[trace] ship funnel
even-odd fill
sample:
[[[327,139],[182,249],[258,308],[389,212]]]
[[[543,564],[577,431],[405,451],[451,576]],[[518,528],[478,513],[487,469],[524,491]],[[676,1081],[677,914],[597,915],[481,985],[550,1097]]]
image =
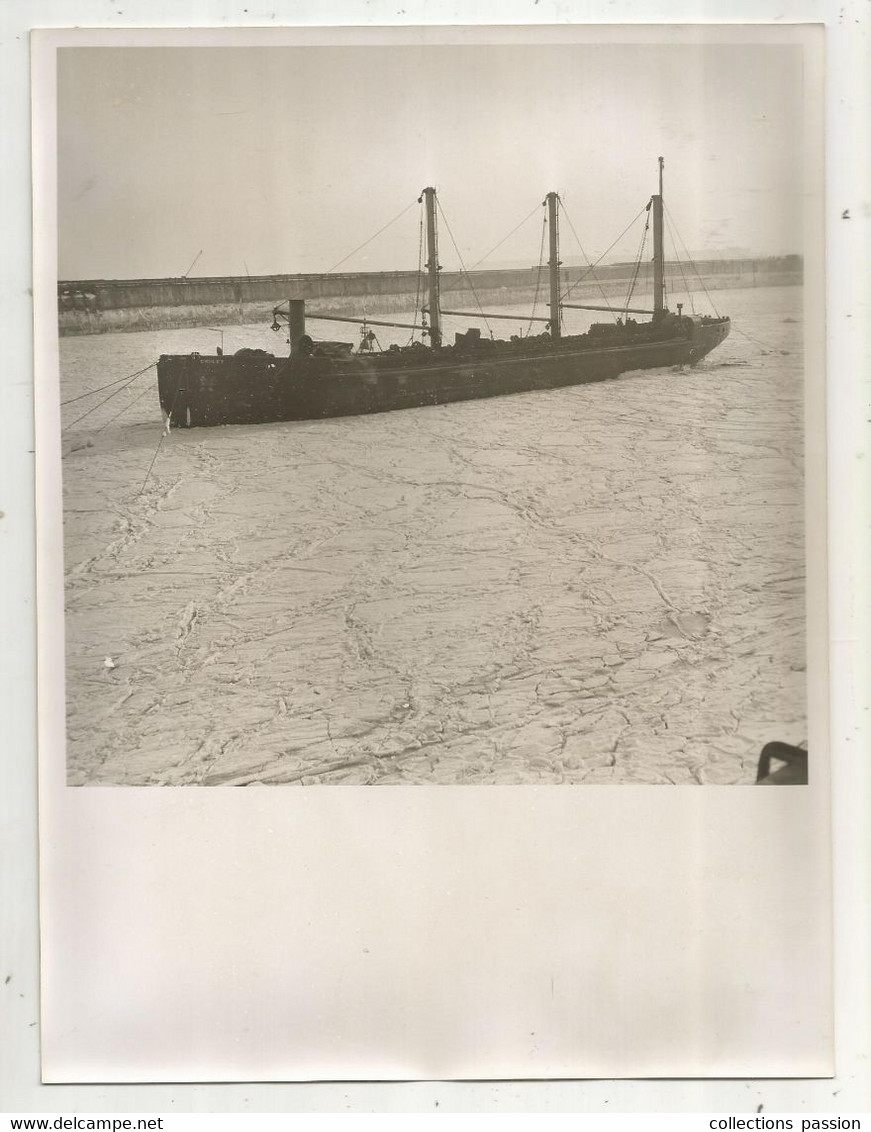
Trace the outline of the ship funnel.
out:
[[[298,352],[301,341],[306,334],[305,299],[288,299],[288,333],[291,355]]]

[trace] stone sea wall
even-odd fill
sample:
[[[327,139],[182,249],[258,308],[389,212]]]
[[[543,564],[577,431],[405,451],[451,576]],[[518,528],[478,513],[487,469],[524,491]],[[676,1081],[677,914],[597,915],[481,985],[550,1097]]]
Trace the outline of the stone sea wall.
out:
[[[250,324],[269,319],[273,306],[289,298],[306,298],[313,311],[345,316],[378,315],[410,311],[419,304],[418,276],[412,272],[375,272],[245,278],[63,281],[58,284],[58,322],[60,335],[91,334],[193,326]],[[441,307],[468,310],[534,302],[547,303],[547,273],[527,268],[472,273],[470,278],[447,272],[441,275]],[[687,284],[694,291],[725,289],[796,284],[802,282],[802,261],[798,255],[766,259],[713,260],[695,264],[699,275],[684,269]],[[562,276],[575,301],[624,300],[632,275],[633,265],[617,264],[596,268],[596,281],[592,281],[581,267],[563,267]],[[653,288],[650,264],[644,263],[633,295],[633,305],[642,304]],[[680,266],[671,264],[666,267],[666,285],[676,292],[686,290]]]

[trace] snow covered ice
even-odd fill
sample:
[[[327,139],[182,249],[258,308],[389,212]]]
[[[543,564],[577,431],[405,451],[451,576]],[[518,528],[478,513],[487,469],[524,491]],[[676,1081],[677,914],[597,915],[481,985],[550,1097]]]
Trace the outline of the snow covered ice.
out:
[[[154,369],[79,421],[106,393],[63,409],[68,779],[71,784],[185,785],[324,784],[725,784],[754,782],[758,751],[769,739],[797,743],[806,738],[801,287],[722,292],[714,299],[733,319],[732,336],[696,369],[651,371],[575,388],[354,418],[174,431],[165,437],[142,490],[162,429]],[[204,328],[61,339],[62,401],[154,362],[159,352],[213,351],[217,336]],[[245,346],[284,347],[264,326],[224,328],[227,352]]]

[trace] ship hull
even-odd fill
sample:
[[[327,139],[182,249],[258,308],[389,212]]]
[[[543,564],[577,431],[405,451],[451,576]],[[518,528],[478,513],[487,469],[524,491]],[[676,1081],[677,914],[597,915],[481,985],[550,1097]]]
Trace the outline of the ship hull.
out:
[[[593,344],[587,336],[553,342],[486,343],[466,352],[456,348],[325,358],[311,356],[280,358],[268,354],[216,355],[162,355],[157,366],[160,405],[173,427],[190,427],[262,423],[369,414],[604,381],[627,371],[695,364],[723,341],[731,329],[728,318],[694,323],[691,332],[650,341]]]

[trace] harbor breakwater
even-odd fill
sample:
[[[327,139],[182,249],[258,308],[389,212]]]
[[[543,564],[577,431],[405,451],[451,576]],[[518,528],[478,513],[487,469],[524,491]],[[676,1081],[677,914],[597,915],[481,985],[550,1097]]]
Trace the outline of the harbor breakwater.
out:
[[[273,306],[289,298],[305,298],[311,305],[308,311],[341,316],[378,316],[418,308],[423,291],[416,272],[364,272],[250,277],[63,281],[58,284],[58,325],[61,336],[209,325],[242,325],[267,319]],[[694,271],[672,263],[666,266],[666,285],[677,302],[690,291],[788,285],[802,283],[802,260],[798,255],[763,259],[713,260],[696,263]],[[534,267],[461,273],[443,272],[439,280],[442,308],[474,309],[534,302],[546,311],[547,289],[546,271]],[[597,267],[595,280],[583,266],[562,268],[563,293],[570,289],[572,300],[619,306],[623,304],[635,270],[631,263]],[[632,302],[637,307],[652,291],[652,266],[646,262],[639,269]]]

